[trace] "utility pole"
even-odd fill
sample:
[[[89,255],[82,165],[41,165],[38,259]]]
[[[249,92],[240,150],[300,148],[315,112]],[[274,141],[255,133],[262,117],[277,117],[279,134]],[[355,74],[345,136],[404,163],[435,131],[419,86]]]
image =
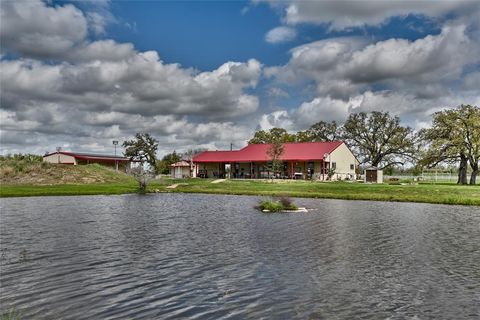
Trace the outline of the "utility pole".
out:
[[[118,141],[117,140],[113,140],[112,142],[114,146],[114,151],[115,149],[114,154],[116,158],[116,148],[118,144]],[[115,163],[116,171],[118,171],[118,163],[117,159],[115,159]]]

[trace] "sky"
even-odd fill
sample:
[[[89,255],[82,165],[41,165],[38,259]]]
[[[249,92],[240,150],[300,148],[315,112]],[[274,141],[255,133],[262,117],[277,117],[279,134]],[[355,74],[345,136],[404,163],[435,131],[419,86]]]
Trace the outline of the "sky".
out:
[[[380,111],[399,116],[403,124],[418,129],[430,126],[432,113],[463,104],[480,105],[480,1],[459,1],[435,0],[413,1],[381,0],[265,1],[79,1],[1,0],[0,8],[0,153],[44,153],[60,147],[64,150],[82,152],[113,153],[112,140],[124,141],[132,138],[136,132],[148,132],[158,140],[160,157],[175,150],[181,152],[191,148],[204,148],[215,150],[243,147],[257,130],[281,126],[291,132],[302,130],[319,121],[344,121],[350,113]]]

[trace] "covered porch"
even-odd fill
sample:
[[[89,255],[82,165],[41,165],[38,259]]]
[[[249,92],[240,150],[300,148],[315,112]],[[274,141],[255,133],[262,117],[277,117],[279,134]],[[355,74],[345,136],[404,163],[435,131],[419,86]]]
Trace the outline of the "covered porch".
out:
[[[328,180],[328,174],[331,168],[331,163],[323,160],[298,161],[294,160],[282,161],[281,168],[274,173],[271,162],[205,162],[196,164],[196,176],[202,178],[221,178],[244,179],[305,179]]]

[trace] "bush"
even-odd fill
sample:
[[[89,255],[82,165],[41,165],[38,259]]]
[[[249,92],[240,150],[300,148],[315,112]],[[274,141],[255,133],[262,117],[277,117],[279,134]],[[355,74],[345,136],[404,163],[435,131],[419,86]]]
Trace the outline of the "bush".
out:
[[[284,210],[284,208],[282,204],[281,203],[268,200],[265,200],[261,202],[259,207],[261,211],[267,210],[271,212],[279,212]]]
[[[292,203],[291,199],[285,196],[281,196],[278,200],[264,200],[260,202],[259,209],[263,211],[267,210],[270,212],[279,212],[287,210],[294,210],[298,209],[298,207]]]
[[[284,196],[281,196],[279,200],[280,204],[282,205],[285,210],[295,210],[299,208],[291,202],[293,201],[288,197]]]

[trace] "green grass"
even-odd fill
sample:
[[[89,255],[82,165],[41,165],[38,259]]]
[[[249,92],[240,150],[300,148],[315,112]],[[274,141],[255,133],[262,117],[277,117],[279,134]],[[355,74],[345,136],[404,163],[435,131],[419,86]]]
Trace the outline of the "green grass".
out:
[[[269,200],[265,200],[261,202],[259,206],[259,209],[263,211],[266,210],[270,212],[279,212],[285,210],[282,204],[278,202]]]
[[[343,182],[280,181],[273,182],[262,180],[229,180],[216,184],[212,184],[210,179],[193,179],[185,180],[165,179],[161,181],[154,181],[148,185],[148,192],[173,192],[242,195],[302,197],[313,198],[327,198],[356,200],[416,202],[467,205],[480,205],[480,186],[461,186],[449,183],[437,184],[399,185],[353,183]],[[138,186],[134,180],[100,184],[72,184],[39,186],[35,185],[21,185],[1,184],[0,191],[0,197],[63,195],[75,195],[114,194],[133,193],[138,191]],[[176,183],[182,183],[175,189],[166,189],[167,186]]]
[[[15,310],[15,308],[11,308],[11,309],[1,314],[0,320],[21,320],[21,313]]]
[[[283,196],[282,196],[277,199],[270,199],[262,200],[260,203],[259,208],[261,211],[272,212],[280,212],[288,210],[297,210],[298,208],[297,206],[293,204],[290,198]]]
[[[268,181],[256,180],[230,180],[217,184],[211,184],[208,180],[192,179],[188,186],[180,186],[172,191],[177,192],[235,194],[273,196],[307,197],[314,198],[329,198],[355,200],[418,202],[448,204],[480,205],[480,186],[460,186],[453,184],[439,184],[433,185],[429,184],[407,185],[369,184],[341,182],[282,181],[273,183]]]

